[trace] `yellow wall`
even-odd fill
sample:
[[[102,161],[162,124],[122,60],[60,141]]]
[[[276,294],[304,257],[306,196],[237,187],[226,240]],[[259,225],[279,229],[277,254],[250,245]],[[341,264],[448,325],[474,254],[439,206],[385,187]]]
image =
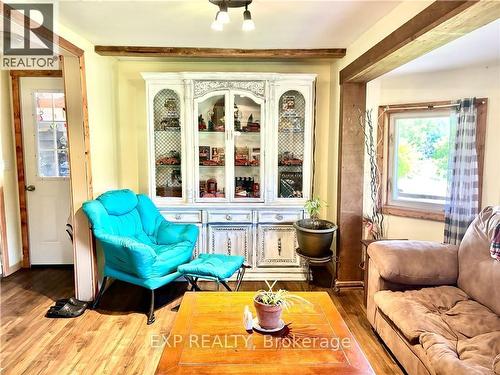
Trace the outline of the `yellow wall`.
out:
[[[316,88],[317,101],[316,136],[316,165],[314,193],[329,203],[328,213],[335,212],[335,194],[336,186],[329,171],[329,166],[336,160],[337,148],[337,128],[333,125],[337,116],[335,111],[331,109],[331,96],[335,91],[337,74],[329,61],[288,62],[278,61],[252,61],[202,60],[190,59],[188,60],[167,60],[163,61],[139,60],[123,60],[118,62],[118,76],[117,80],[118,102],[117,110],[119,135],[118,139],[119,173],[120,186],[130,188],[144,193],[148,193],[147,158],[147,134],[146,111],[145,82],[139,73],[144,72],[176,72],[180,71],[237,72],[318,73]],[[331,220],[335,217],[328,215]],[[328,214],[326,209],[323,214]]]
[[[383,105],[446,100],[454,100],[466,97],[483,97],[488,98],[487,123],[482,205],[500,205],[500,173],[498,153],[498,140],[500,140],[500,106],[500,60],[494,65],[490,66],[405,75],[390,77],[382,77],[369,83],[367,95],[367,108],[372,110],[376,117],[378,105]],[[387,235],[391,238],[402,238],[443,241],[444,223],[391,216],[387,216]],[[368,179],[365,178],[365,198],[368,186]],[[365,199],[365,208],[369,207],[369,202]]]
[[[112,57],[106,57],[98,55],[94,52],[94,47],[90,42],[76,34],[63,25],[59,25],[58,31],[61,36],[85,51],[86,84],[87,90],[89,123],[93,188],[95,197],[106,190],[117,188],[118,184],[117,172],[116,127],[116,115],[117,111],[116,104],[116,59]]]
[[[0,132],[1,164],[3,167],[0,171],[0,177],[4,190],[5,209],[8,253],[9,261],[8,267],[11,267],[22,261],[22,246],[20,230],[20,220],[17,181],[16,162],[12,120],[11,101],[10,96],[11,88],[9,72],[4,70],[0,70]]]

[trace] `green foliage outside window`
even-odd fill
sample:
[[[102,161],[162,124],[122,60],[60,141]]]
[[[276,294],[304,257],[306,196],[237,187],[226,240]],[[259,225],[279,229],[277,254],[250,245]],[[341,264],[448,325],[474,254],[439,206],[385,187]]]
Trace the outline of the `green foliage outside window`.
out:
[[[433,171],[439,179],[446,178],[447,174],[449,157],[450,143],[450,117],[435,117],[433,118],[397,119],[398,139],[398,163],[397,167],[398,179],[406,178],[410,178],[421,173],[421,169],[425,167],[432,167]]]

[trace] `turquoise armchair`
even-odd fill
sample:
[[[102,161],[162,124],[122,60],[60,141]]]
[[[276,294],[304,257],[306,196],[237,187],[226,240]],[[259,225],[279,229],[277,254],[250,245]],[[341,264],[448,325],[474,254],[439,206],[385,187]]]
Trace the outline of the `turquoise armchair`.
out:
[[[147,196],[141,194],[137,195],[129,189],[106,192],[94,200],[88,201],[83,204],[83,209],[89,220],[95,237],[101,243],[104,254],[104,276],[102,285],[92,307],[97,307],[104,291],[109,277],[117,279],[143,287],[151,291],[151,301],[148,317],[148,324],[154,323],[154,290],[180,277],[177,267],[190,261],[198,235],[198,228],[191,224],[174,224],[165,220],[153,203]]]

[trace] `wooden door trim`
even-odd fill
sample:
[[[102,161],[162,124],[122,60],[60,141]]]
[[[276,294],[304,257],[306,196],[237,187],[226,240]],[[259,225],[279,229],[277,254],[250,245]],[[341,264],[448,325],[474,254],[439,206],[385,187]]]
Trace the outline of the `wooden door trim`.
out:
[[[21,99],[20,78],[25,77],[62,77],[62,70],[14,70],[10,72],[11,79],[14,133],[17,178],[19,201],[19,206],[21,230],[22,250],[23,259],[22,260],[22,268],[30,268],[29,226],[27,210],[27,199],[25,187],[26,186],[23,133]],[[5,216],[5,212],[3,209],[3,216]]]

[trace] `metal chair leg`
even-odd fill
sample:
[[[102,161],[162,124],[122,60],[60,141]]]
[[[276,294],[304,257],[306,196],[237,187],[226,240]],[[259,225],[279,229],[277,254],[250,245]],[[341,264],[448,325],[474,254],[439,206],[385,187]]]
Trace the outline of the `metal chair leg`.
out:
[[[220,281],[220,282],[227,290],[231,292],[232,291],[230,287],[226,282],[227,281],[221,280]]]
[[[149,325],[153,323],[155,321],[154,308],[155,305],[154,304],[155,300],[154,295],[154,290],[151,290],[151,295],[150,308],[148,314],[147,324]]]
[[[201,291],[200,287],[197,284],[197,278],[193,278],[189,276],[184,276],[188,282],[191,286],[191,291]]]
[[[244,276],[247,268],[250,268],[250,266],[244,265],[243,264],[238,273],[237,281],[237,285],[236,286],[235,291],[239,291],[239,289],[240,287]]]
[[[103,279],[101,287],[92,305],[92,309],[96,309],[105,290],[108,278],[106,275]]]

